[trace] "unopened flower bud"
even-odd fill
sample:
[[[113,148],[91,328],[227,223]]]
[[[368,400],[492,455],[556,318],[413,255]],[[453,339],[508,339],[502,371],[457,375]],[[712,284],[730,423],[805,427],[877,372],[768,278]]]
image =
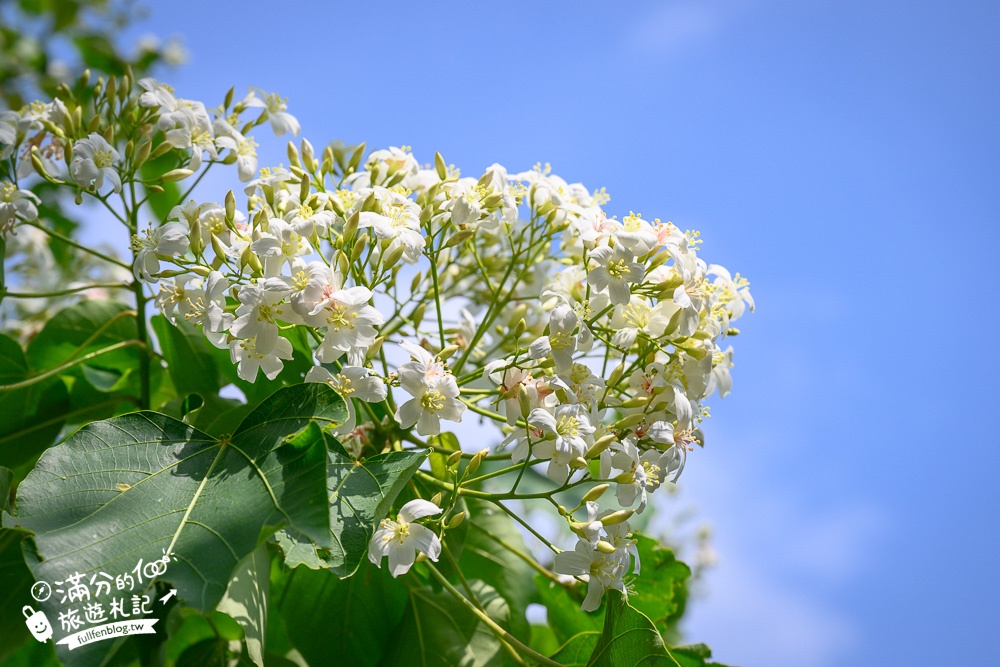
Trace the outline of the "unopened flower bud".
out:
[[[290,164],[294,166],[301,166],[301,163],[298,150],[292,141],[289,141],[287,147],[287,154]]]
[[[386,255],[383,261],[383,269],[390,269],[396,265],[402,257],[405,251],[405,247],[401,244],[400,244]]]
[[[363,254],[369,242],[369,236],[367,233],[363,233],[356,241],[353,246],[350,256],[350,261],[353,263],[358,261]]]
[[[385,339],[385,336],[379,336],[367,350],[365,355],[366,363],[371,362],[379,353]]]
[[[358,229],[360,216],[359,212],[356,212],[350,216],[344,225],[343,236],[346,240],[352,238]]]
[[[163,141],[153,150],[151,156],[154,160],[164,155],[173,149],[173,147],[169,142]]]
[[[649,397],[645,396],[636,396],[625,401],[621,405],[621,407],[626,408],[636,408],[641,407],[645,405],[649,402]]]
[[[459,346],[454,344],[448,346],[444,348],[436,355],[439,360],[444,361],[451,357],[459,350]]]
[[[599,540],[596,546],[596,550],[601,553],[609,555],[615,553],[616,549],[612,544],[604,540]]]
[[[595,441],[595,442],[588,450],[585,455],[585,458],[592,459],[598,456],[617,440],[615,434],[611,433],[603,436]]]
[[[476,234],[473,230],[460,230],[451,235],[446,241],[444,246],[446,248],[461,244]]]
[[[464,520],[466,515],[466,511],[460,511],[458,514],[454,515],[447,525],[447,529],[454,529],[458,527]]]
[[[445,180],[447,177],[447,167],[443,158],[439,151],[435,155],[435,166],[436,172],[438,176],[441,180]]]
[[[355,171],[360,164],[365,151],[366,143],[364,141],[356,147],[351,156],[349,163],[349,171],[351,172]]]
[[[642,423],[645,418],[645,415],[641,413],[631,415],[627,416],[614,423],[613,428],[619,430],[623,430]]]
[[[453,468],[457,465],[460,460],[462,456],[462,452],[463,451],[459,450],[452,453],[449,457],[447,461],[447,467]]]
[[[514,336],[515,340],[520,338],[524,333],[526,329],[526,322],[523,317],[516,323],[514,330]]]
[[[136,149],[133,160],[133,165],[138,167],[145,163],[148,159],[152,148],[152,144],[150,140],[146,140],[140,143]]]
[[[176,168],[165,173],[159,178],[164,182],[174,182],[186,179],[194,173],[191,169],[183,168]]]
[[[37,147],[32,146],[30,157],[32,165],[38,174],[47,181],[57,184],[62,182],[49,175],[45,168],[38,153]]]
[[[440,506],[442,499],[442,492],[438,491],[431,499],[430,502],[435,505]]]
[[[634,509],[625,509],[623,510],[619,510],[603,517],[600,520],[604,526],[619,524],[629,519],[634,513]]]
[[[301,146],[301,157],[303,166],[310,172],[315,171],[317,166],[314,155],[314,151],[313,147],[309,141],[305,139],[302,139]]]
[[[569,464],[571,468],[578,469],[586,468],[587,464],[587,460],[582,457],[578,456],[570,460]]]
[[[521,414],[526,420],[532,410],[530,396],[526,388],[523,384],[518,384],[518,402]]]
[[[236,205],[234,193],[231,189],[225,196],[225,209],[226,219],[230,221],[235,220]]]
[[[607,383],[607,387],[614,387],[618,383],[622,376],[625,370],[625,366],[624,363],[619,363],[612,371],[608,378]]]
[[[484,457],[489,453],[489,449],[482,449],[475,454],[472,458],[466,469],[466,475],[473,474],[479,467]]]
[[[581,504],[588,502],[597,500],[610,488],[610,484],[605,483],[596,486],[587,491],[581,499]]]

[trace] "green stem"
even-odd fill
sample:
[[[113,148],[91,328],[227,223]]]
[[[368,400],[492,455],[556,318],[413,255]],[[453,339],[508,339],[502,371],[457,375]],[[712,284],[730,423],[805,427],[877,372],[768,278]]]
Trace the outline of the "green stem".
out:
[[[480,610],[454,587],[431,563],[427,562],[426,564],[430,572],[442,585],[446,589],[461,602],[499,637],[508,642],[522,653],[541,665],[548,667],[562,667],[560,664],[535,651],[523,643],[504,629],[485,613]]]
[[[150,408],[151,385],[150,376],[149,334],[147,328],[146,303],[143,291],[143,284],[139,279],[133,282],[133,288],[136,300],[136,309],[137,337],[143,347],[140,353],[139,363],[140,379],[140,407],[145,410]],[[126,212],[129,218],[129,226],[132,233],[136,232],[138,224],[137,217],[139,208],[135,205],[136,199],[135,182],[133,181],[128,184],[133,205],[130,211],[126,206]],[[138,250],[133,250],[133,264],[137,258]]]
[[[34,292],[30,293],[22,292],[15,292],[4,290],[0,290],[0,300],[7,297],[14,298],[41,298],[62,296],[96,288],[121,289],[131,289],[131,285],[122,283],[98,283],[60,290],[48,292]]]
[[[55,367],[16,383],[5,385],[0,385],[0,392],[10,391],[30,386],[50,377],[56,375],[96,357],[130,346],[145,346],[144,342],[137,340],[126,340],[86,354],[59,366]]]
[[[53,238],[84,251],[97,257],[131,271],[131,266],[115,258],[100,252],[94,249],[81,244],[68,237],[35,222],[26,222],[26,224],[36,228],[44,232]]]
[[[470,522],[470,525],[481,532],[488,538],[521,559],[536,571],[555,583],[563,585],[556,574],[541,565],[533,558],[518,548],[495,536],[491,532],[474,522]]]

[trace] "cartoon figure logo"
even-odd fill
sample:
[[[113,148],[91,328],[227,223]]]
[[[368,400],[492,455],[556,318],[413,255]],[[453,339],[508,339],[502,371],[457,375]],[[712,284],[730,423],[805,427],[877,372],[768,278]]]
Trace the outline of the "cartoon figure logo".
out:
[[[27,605],[23,607],[22,611],[26,619],[26,625],[36,639],[40,642],[45,642],[53,637],[53,631],[49,621],[43,611],[34,611],[31,607]]]

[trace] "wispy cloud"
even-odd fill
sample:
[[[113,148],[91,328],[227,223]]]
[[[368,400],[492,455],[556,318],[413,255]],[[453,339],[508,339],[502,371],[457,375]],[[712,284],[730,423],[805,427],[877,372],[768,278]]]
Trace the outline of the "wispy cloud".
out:
[[[664,4],[641,18],[630,35],[631,45],[640,52],[649,55],[665,55],[703,42],[722,32],[723,28],[729,23],[745,4],[744,0],[679,0]]]

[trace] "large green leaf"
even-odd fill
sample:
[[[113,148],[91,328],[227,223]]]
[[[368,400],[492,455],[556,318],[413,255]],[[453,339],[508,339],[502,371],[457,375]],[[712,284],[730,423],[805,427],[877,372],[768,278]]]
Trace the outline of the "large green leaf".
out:
[[[264,667],[264,645],[267,626],[268,601],[270,574],[270,560],[266,547],[266,543],[262,543],[240,562],[224,596],[217,606],[218,611],[226,613],[243,627],[248,656],[258,667]]]
[[[13,468],[29,462],[54,441],[64,424],[69,400],[65,384],[57,378],[51,378],[22,388],[0,392],[0,460]],[[16,383],[27,379],[31,373],[27,360],[19,344],[11,338],[0,334],[0,386]]]
[[[365,667],[378,665],[389,643],[396,643],[395,628],[402,619],[409,603],[407,589],[403,582],[393,579],[386,568],[380,569],[366,562],[352,577],[342,580],[328,570],[313,570],[299,566],[275,583],[273,600],[281,600],[276,609],[283,619],[289,641],[311,665],[331,664],[331,638],[338,638],[336,646],[337,664]]]
[[[327,386],[315,382],[281,390],[250,414],[228,440],[218,440],[172,418],[153,412],[134,413],[85,426],[60,445],[48,450],[18,489],[13,525],[34,532],[33,546],[25,545],[25,558],[36,579],[54,582],[77,572],[89,576],[100,571],[113,575],[129,573],[140,559],[147,563],[166,554],[175,554],[164,577],[177,588],[179,597],[202,611],[212,610],[222,597],[239,561],[254,550],[265,528],[289,523],[321,544],[330,540],[326,485],[327,446],[334,442],[318,426],[341,423],[347,416],[343,400]],[[59,611],[49,602],[51,618]]]
[[[655,625],[644,615],[629,605],[625,595],[613,589],[606,592],[606,605],[607,611],[603,630],[588,664],[588,667],[617,667],[621,665],[640,665],[677,667],[677,661],[671,658]]]
[[[26,358],[29,366],[35,372],[51,369],[88,353],[97,351],[113,344],[136,339],[137,329],[135,314],[130,308],[118,302],[91,300],[86,300],[62,310],[54,315],[28,346]],[[88,363],[96,367],[124,371],[129,368],[138,368],[139,348],[132,347],[119,349],[97,357]]]
[[[711,650],[706,644],[691,644],[693,645],[678,646],[669,648],[670,655],[679,667],[727,667],[719,663],[709,661],[712,654]]]
[[[0,513],[8,509],[10,498],[10,494],[13,484],[13,474],[11,470],[5,467],[0,467]]]
[[[684,563],[676,559],[672,551],[658,546],[657,541],[644,535],[635,534],[641,566],[641,574],[633,581],[634,593],[629,596],[629,604],[653,620],[660,632],[665,635],[683,614],[687,593],[686,583],[691,573],[690,568]]]
[[[305,537],[293,529],[280,530],[277,538],[286,555],[286,564],[293,567],[301,564],[311,568],[327,567],[343,578],[354,573],[367,554],[369,543],[376,526],[387,514],[395,498],[427,456],[426,451],[409,451],[389,452],[361,460],[354,459],[336,443],[329,447],[328,461],[329,523],[334,540],[330,548],[317,550]]]
[[[402,621],[393,632],[393,639],[379,664],[385,667],[451,667],[458,665],[465,667],[494,667],[511,664],[511,660],[490,628],[468,609],[463,603],[447,592],[434,593],[430,588],[410,588],[409,604]],[[501,625],[507,625],[509,609],[504,599],[492,588],[480,581],[472,580],[469,586],[489,617]]]
[[[586,631],[578,634],[569,639],[558,651],[551,656],[552,659],[565,667],[586,667],[598,643],[601,633],[597,631]]]
[[[32,579],[30,572],[25,564],[20,545],[23,534],[10,530],[0,529],[0,664],[4,664],[10,654],[31,637],[24,622],[22,606],[36,604],[30,594]]]
[[[217,393],[222,386],[219,375],[219,370],[206,337],[181,317],[175,325],[161,315],[157,315],[150,319],[160,345],[162,354],[168,365],[175,388],[179,395],[198,393],[204,395]]]

